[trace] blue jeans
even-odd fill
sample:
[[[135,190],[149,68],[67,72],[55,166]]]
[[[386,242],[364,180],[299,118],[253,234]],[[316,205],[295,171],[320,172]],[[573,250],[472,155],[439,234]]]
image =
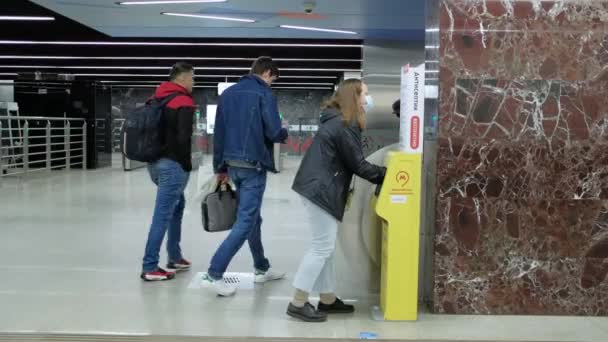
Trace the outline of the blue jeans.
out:
[[[237,188],[237,195],[239,200],[237,218],[228,236],[218,249],[212,259],[209,268],[208,273],[211,278],[218,280],[222,278],[227,269],[228,265],[243,245],[247,240],[253,257],[254,264],[254,268],[259,271],[265,272],[271,267],[264,254],[264,250],[261,239],[261,229],[262,219],[260,215],[263,197],[266,186],[267,174],[264,170],[245,168],[229,168],[229,175],[231,179],[235,184]]]
[[[158,267],[160,249],[166,232],[168,231],[167,246],[167,250],[169,258],[169,262],[178,262],[182,260],[182,255],[180,246],[183,214],[185,206],[185,200],[184,191],[187,185],[189,177],[189,173],[185,172],[179,163],[168,159],[162,159],[155,163],[149,164],[148,169],[151,179],[158,187],[154,212],[143,259],[143,272],[150,272],[155,271]]]

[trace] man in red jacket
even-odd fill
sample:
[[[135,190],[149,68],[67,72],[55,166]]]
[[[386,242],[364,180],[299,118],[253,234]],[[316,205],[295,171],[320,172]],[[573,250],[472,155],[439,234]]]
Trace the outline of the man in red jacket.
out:
[[[190,262],[183,257],[180,246],[182,221],[185,204],[184,191],[187,185],[190,171],[192,170],[191,153],[194,114],[195,108],[192,93],[194,82],[194,69],[192,65],[181,62],[174,65],[171,71],[169,82],[164,82],[156,89],[155,98],[163,98],[177,93],[178,95],[169,102],[163,110],[161,130],[162,148],[161,159],[147,166],[152,180],[158,187],[153,218],[149,233],[144,256],[141,278],[147,281],[157,281],[173,279],[176,271],[182,271],[190,269]],[[159,267],[159,253],[164,237],[167,232],[168,271]]]

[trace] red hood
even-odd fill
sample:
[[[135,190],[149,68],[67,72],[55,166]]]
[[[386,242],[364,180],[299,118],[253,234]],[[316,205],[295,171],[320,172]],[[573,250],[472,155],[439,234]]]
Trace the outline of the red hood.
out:
[[[156,89],[155,96],[157,98],[162,98],[177,92],[184,95],[191,97],[191,94],[183,87],[175,83],[171,82],[164,82]]]

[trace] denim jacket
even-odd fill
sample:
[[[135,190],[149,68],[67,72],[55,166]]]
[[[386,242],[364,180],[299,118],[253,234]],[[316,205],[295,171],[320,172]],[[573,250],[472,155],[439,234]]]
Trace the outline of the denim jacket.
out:
[[[226,172],[228,161],[240,161],[249,163],[267,171],[276,172],[273,155],[273,143],[284,143],[288,136],[287,130],[283,128],[278,111],[277,102],[270,87],[259,77],[255,75],[246,75],[236,84],[226,89],[219,99],[214,130],[214,158],[213,165],[215,173]]]

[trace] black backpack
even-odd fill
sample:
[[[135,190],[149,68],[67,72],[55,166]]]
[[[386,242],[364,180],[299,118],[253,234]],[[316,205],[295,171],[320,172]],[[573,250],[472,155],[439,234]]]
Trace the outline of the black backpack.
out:
[[[161,157],[162,142],[161,137],[162,132],[161,123],[163,110],[167,104],[180,93],[175,93],[163,98],[150,98],[143,107],[138,108],[127,114],[123,127],[121,136],[122,140],[121,146],[123,154],[130,160],[149,163],[158,161]]]

